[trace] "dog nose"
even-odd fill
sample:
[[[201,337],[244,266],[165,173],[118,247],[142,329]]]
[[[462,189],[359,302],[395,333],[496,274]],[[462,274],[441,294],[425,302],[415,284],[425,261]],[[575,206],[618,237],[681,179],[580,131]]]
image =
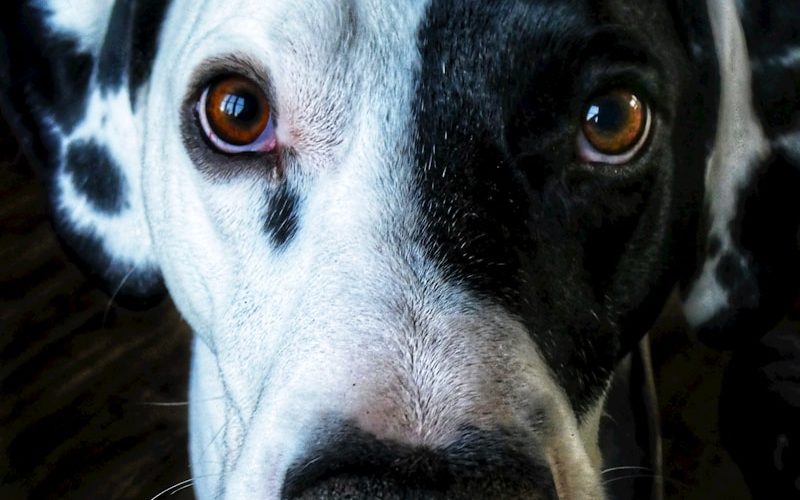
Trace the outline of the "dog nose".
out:
[[[396,498],[400,499],[459,498],[558,499],[553,475],[544,458],[530,453],[537,447],[522,433],[465,429],[455,441],[441,449],[383,441],[351,425],[346,425],[320,439],[305,455],[291,466],[285,477],[281,498],[292,499],[349,498],[354,499]]]

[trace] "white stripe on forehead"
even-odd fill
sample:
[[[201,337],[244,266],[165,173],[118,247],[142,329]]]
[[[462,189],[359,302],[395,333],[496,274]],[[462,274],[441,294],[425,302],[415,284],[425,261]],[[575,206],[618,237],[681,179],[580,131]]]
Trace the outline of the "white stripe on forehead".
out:
[[[745,37],[734,0],[707,0],[708,9],[720,67],[721,91],[717,133],[713,150],[708,162],[706,177],[706,200],[710,213],[710,237],[719,240],[720,250],[705,262],[701,275],[694,285],[686,301],[685,309],[689,323],[696,327],[709,320],[729,304],[728,293],[719,282],[715,273],[721,258],[732,251],[740,260],[743,268],[747,269],[747,264],[735,248],[731,238],[730,225],[736,216],[742,187],[751,181],[755,171],[769,153],[769,145],[753,108],[751,80],[751,69]]]

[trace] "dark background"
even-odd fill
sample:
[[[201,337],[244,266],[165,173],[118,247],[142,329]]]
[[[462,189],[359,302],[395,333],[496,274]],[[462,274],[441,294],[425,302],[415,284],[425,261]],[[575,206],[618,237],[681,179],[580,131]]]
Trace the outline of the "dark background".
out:
[[[48,221],[42,191],[4,123],[0,119],[0,499],[49,498],[115,498],[148,499],[190,477],[187,452],[186,392],[190,333],[169,301],[147,312],[131,312],[114,305],[71,264],[58,245]],[[653,351],[663,433],[666,495],[667,499],[750,499],[739,472],[719,443],[717,408],[723,368],[728,357],[706,348],[690,338],[673,299],[653,332]],[[192,498],[190,488],[160,498]],[[613,480],[627,480],[617,473]],[[642,473],[631,471],[631,478]]]

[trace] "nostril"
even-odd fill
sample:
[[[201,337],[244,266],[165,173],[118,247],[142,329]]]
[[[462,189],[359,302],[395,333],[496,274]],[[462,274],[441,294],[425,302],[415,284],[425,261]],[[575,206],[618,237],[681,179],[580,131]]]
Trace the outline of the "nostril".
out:
[[[350,425],[328,434],[323,445],[316,447],[290,468],[285,477],[282,496],[289,499],[316,498],[502,498],[557,499],[553,475],[543,459],[532,456],[524,450],[536,449],[535,444],[506,432],[491,432],[467,429],[450,445],[436,449],[383,441]]]

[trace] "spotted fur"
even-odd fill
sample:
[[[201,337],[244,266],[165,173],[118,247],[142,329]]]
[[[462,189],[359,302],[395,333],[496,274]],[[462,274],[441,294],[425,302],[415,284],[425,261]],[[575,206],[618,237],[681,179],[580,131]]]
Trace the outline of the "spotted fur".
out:
[[[689,319],[708,338],[726,342],[762,330],[783,311],[795,288],[798,215],[792,196],[798,160],[796,32],[786,20],[800,14],[784,0],[787,17],[775,16],[771,2],[721,0],[493,1],[430,0],[410,2],[299,0],[206,2],[129,0],[81,2],[42,0],[15,4],[3,22],[2,106],[46,181],[57,228],[66,244],[115,296],[146,302],[157,299],[163,283],[195,333],[191,382],[191,451],[195,490],[199,498],[422,494],[425,487],[451,494],[521,495],[534,498],[602,498],[598,425],[612,373],[654,321],[671,289],[682,280]],[[196,103],[208,83],[229,72],[245,74],[263,86],[272,107],[280,154],[230,156],[211,149],[196,116]],[[622,168],[587,166],[574,154],[581,110],[590,97],[616,86],[629,86],[652,102],[655,129],[643,152]],[[775,26],[777,37],[759,38],[763,22]]]
[[[703,265],[686,299],[687,316],[705,340],[715,345],[733,347],[764,332],[782,317],[797,293],[800,264],[797,239],[800,226],[800,206],[795,195],[798,179],[798,143],[793,140],[800,130],[800,63],[792,57],[800,43],[800,36],[796,28],[800,12],[792,2],[762,2],[754,0],[738,2],[708,2],[721,69],[722,95],[716,138],[713,143],[706,175],[706,239]]]

